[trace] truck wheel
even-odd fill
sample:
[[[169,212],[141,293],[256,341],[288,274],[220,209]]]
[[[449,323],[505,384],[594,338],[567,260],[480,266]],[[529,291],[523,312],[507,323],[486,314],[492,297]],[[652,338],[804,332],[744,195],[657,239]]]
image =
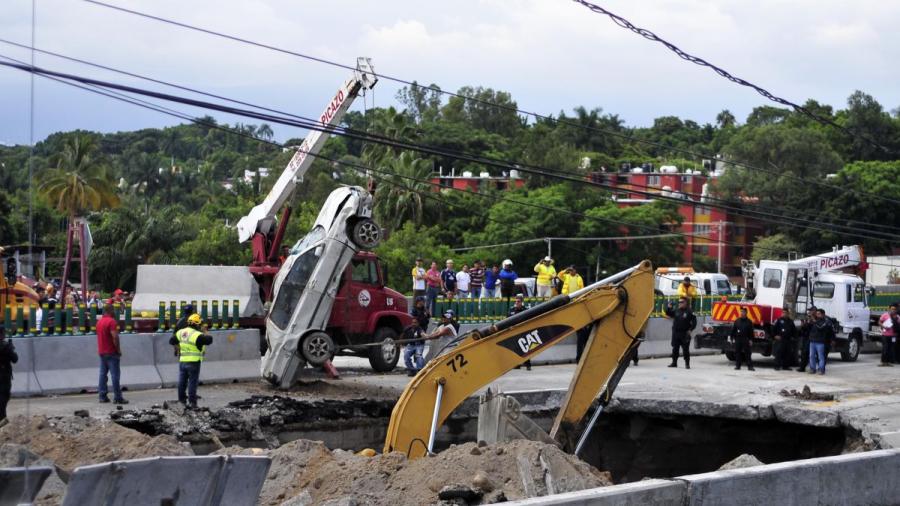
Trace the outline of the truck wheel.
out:
[[[317,331],[309,334],[304,337],[301,342],[301,353],[303,357],[311,366],[318,367],[322,365],[333,357],[335,352],[333,339],[325,332]]]
[[[355,222],[352,226],[351,231],[351,235],[353,242],[363,249],[368,250],[374,249],[380,243],[381,237],[381,229],[375,221],[371,219],[366,218]]]
[[[395,341],[397,333],[393,328],[387,327],[381,327],[376,330],[374,337],[374,342],[381,343],[379,346],[373,346],[369,347],[369,361],[371,366],[374,371],[382,373],[391,371],[395,368],[400,356],[400,346]]]
[[[729,361],[734,361],[736,360],[736,356],[735,352],[731,351],[726,351],[724,353],[726,357]]]
[[[857,360],[859,355],[862,344],[862,339],[861,332],[854,330],[849,337],[847,345],[847,351],[841,351],[841,360],[845,362],[853,362]]]

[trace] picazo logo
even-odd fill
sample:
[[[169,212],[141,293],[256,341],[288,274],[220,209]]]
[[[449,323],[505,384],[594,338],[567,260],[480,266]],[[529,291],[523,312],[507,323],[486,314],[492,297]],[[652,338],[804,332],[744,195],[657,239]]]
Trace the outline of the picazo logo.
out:
[[[518,339],[518,343],[519,347],[523,354],[525,354],[541,346],[543,342],[537,330],[535,330]]]
[[[839,266],[847,266],[850,262],[850,256],[846,254],[841,256],[835,257],[823,258],[821,259],[819,268],[821,269],[838,267]]]
[[[331,120],[334,116],[337,111],[344,101],[345,96],[343,90],[339,90],[338,94],[334,97],[332,101],[320,117],[320,121],[323,125],[327,125]]]

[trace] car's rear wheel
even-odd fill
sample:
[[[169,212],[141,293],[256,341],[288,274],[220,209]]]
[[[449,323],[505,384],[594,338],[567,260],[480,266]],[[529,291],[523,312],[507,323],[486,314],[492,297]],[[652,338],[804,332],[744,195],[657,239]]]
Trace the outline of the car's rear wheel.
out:
[[[369,350],[369,361],[372,369],[378,372],[390,372],[395,368],[400,356],[400,345],[396,343],[397,333],[393,328],[387,327],[381,327],[376,330],[373,340],[381,345],[375,346],[371,346]]]
[[[322,365],[333,357],[335,352],[333,339],[327,333],[318,331],[309,334],[304,337],[301,342],[301,353],[303,357],[311,366],[318,367]]]
[[[351,228],[351,236],[354,243],[366,250],[370,250],[376,248],[381,240],[381,229],[375,221],[368,218],[354,222]]]

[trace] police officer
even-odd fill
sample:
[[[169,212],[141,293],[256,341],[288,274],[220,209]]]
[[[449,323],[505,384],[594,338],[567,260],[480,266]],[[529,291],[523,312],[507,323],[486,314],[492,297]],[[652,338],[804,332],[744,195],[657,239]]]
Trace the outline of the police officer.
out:
[[[206,333],[206,326],[202,324],[199,314],[195,313],[189,316],[187,320],[188,326],[176,332],[169,342],[179,347],[179,363],[178,400],[192,409],[197,408],[197,387],[199,380],[200,367],[205,350],[205,346],[212,344],[213,338]],[[187,388],[187,395],[184,394]]]
[[[13,377],[12,364],[17,363],[18,357],[12,342],[5,338],[5,329],[0,325],[0,427],[5,426],[8,422],[6,410],[11,392],[11,382]]]
[[[679,354],[679,348],[683,351],[685,366],[686,369],[690,369],[690,354],[689,350],[691,338],[690,332],[695,329],[697,322],[695,315],[693,314],[686,297],[680,297],[677,310],[673,308],[670,301],[665,310],[665,314],[673,320],[671,344],[672,348],[672,362],[668,367],[677,367],[677,361]]]
[[[772,332],[775,340],[773,353],[775,360],[775,370],[789,369],[791,362],[791,352],[797,332],[794,322],[789,312],[785,311],[775,323]]]
[[[812,306],[807,309],[806,316],[802,323],[798,333],[799,335],[799,366],[797,370],[799,372],[805,372],[809,362],[810,350],[809,339],[810,333],[815,317],[816,306]]]
[[[747,316],[747,309],[743,306],[740,310],[740,317],[735,320],[731,329],[730,335],[734,342],[736,359],[736,363],[735,370],[740,370],[743,361],[746,360],[749,372],[755,370],[752,364],[750,340],[753,334],[753,323]]]

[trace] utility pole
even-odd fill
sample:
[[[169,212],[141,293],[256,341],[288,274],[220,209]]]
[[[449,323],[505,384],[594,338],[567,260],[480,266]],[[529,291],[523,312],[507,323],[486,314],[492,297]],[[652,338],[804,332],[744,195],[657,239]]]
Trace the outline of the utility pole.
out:
[[[552,239],[548,237],[544,238],[544,239],[547,243],[547,256],[548,256],[552,258]]]
[[[724,261],[724,236],[725,226],[726,222],[722,221],[718,221],[718,237],[717,260],[717,272],[722,274],[722,265]]]

